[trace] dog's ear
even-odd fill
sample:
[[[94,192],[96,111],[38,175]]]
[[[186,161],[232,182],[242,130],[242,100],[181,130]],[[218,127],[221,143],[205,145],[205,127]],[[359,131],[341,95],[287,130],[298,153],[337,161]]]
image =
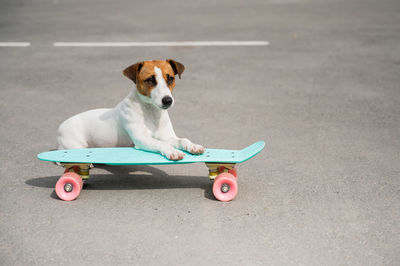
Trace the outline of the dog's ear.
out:
[[[126,77],[130,79],[136,84],[136,80],[139,73],[142,67],[144,62],[139,62],[126,68],[123,72],[123,73]]]
[[[174,74],[179,76],[179,78],[181,78],[181,74],[183,73],[185,68],[184,65],[172,59],[167,59],[166,61],[171,65],[174,72]]]

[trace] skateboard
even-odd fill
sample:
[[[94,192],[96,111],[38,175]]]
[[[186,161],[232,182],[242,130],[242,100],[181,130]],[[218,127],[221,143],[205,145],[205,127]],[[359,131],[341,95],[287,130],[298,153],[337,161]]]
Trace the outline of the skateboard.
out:
[[[140,150],[133,147],[101,148],[93,148],[50,151],[38,154],[38,159],[57,163],[65,168],[64,174],[58,180],[55,187],[55,191],[59,198],[66,201],[74,200],[78,197],[82,189],[84,181],[89,179],[89,172],[92,167],[97,164],[108,165],[157,165],[176,164],[205,163],[209,170],[209,179],[214,181],[212,190],[215,197],[221,201],[231,201],[237,194],[238,190],[236,165],[246,161],[258,154],[265,147],[265,142],[259,141],[241,150],[210,149],[206,149],[205,153],[200,155],[193,155],[185,152],[185,156],[182,160],[176,161],[172,161],[157,153]]]

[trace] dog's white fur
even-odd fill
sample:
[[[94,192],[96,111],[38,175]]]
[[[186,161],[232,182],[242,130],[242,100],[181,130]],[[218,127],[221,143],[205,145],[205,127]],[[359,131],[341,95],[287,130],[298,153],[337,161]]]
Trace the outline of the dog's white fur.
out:
[[[162,101],[163,97],[168,96],[172,98],[172,94],[165,81],[162,75],[162,70],[155,66],[154,71],[156,74],[157,85],[151,92],[150,98],[139,93],[135,86],[129,95],[114,108],[90,110],[76,115],[68,119],[61,124],[58,130],[58,149],[72,149],[94,147],[107,147],[130,146],[135,145],[137,148],[149,151],[158,152],[172,160],[179,160],[183,158],[185,154],[179,149],[188,151],[193,154],[199,154],[204,153],[204,148],[200,145],[195,144],[185,138],[178,138],[173,129],[167,110],[162,109]]]

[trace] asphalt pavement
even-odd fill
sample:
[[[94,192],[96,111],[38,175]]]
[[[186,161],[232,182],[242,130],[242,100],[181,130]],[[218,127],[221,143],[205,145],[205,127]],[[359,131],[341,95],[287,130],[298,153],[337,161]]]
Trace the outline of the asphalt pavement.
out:
[[[24,47],[0,47],[0,264],[5,265],[400,265],[400,2],[396,0],[357,0],[177,1],[112,1],[10,0],[0,2],[0,42],[28,42]],[[239,194],[232,202],[222,203],[214,199],[206,167],[201,164],[166,166],[103,167],[92,170],[92,176],[77,200],[70,202],[59,201],[54,191],[54,185],[63,171],[61,167],[37,160],[36,154],[56,147],[56,130],[60,123],[74,114],[94,108],[114,106],[129,93],[133,84],[121,74],[124,68],[138,61],[173,58],[187,67],[174,91],[175,105],[170,114],[176,133],[210,148],[239,149],[262,139],[268,144],[258,156],[238,166]],[[54,42],[162,42],[166,41],[269,41],[269,46],[104,47],[56,47]]]

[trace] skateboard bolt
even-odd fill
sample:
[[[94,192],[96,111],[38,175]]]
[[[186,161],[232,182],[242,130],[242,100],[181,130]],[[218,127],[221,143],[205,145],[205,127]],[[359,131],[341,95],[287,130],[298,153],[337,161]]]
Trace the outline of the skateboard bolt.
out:
[[[222,184],[221,187],[221,191],[224,193],[226,193],[230,190],[230,186],[227,184]]]
[[[71,192],[73,189],[73,185],[69,183],[68,183],[64,185],[64,190],[67,192]]]

